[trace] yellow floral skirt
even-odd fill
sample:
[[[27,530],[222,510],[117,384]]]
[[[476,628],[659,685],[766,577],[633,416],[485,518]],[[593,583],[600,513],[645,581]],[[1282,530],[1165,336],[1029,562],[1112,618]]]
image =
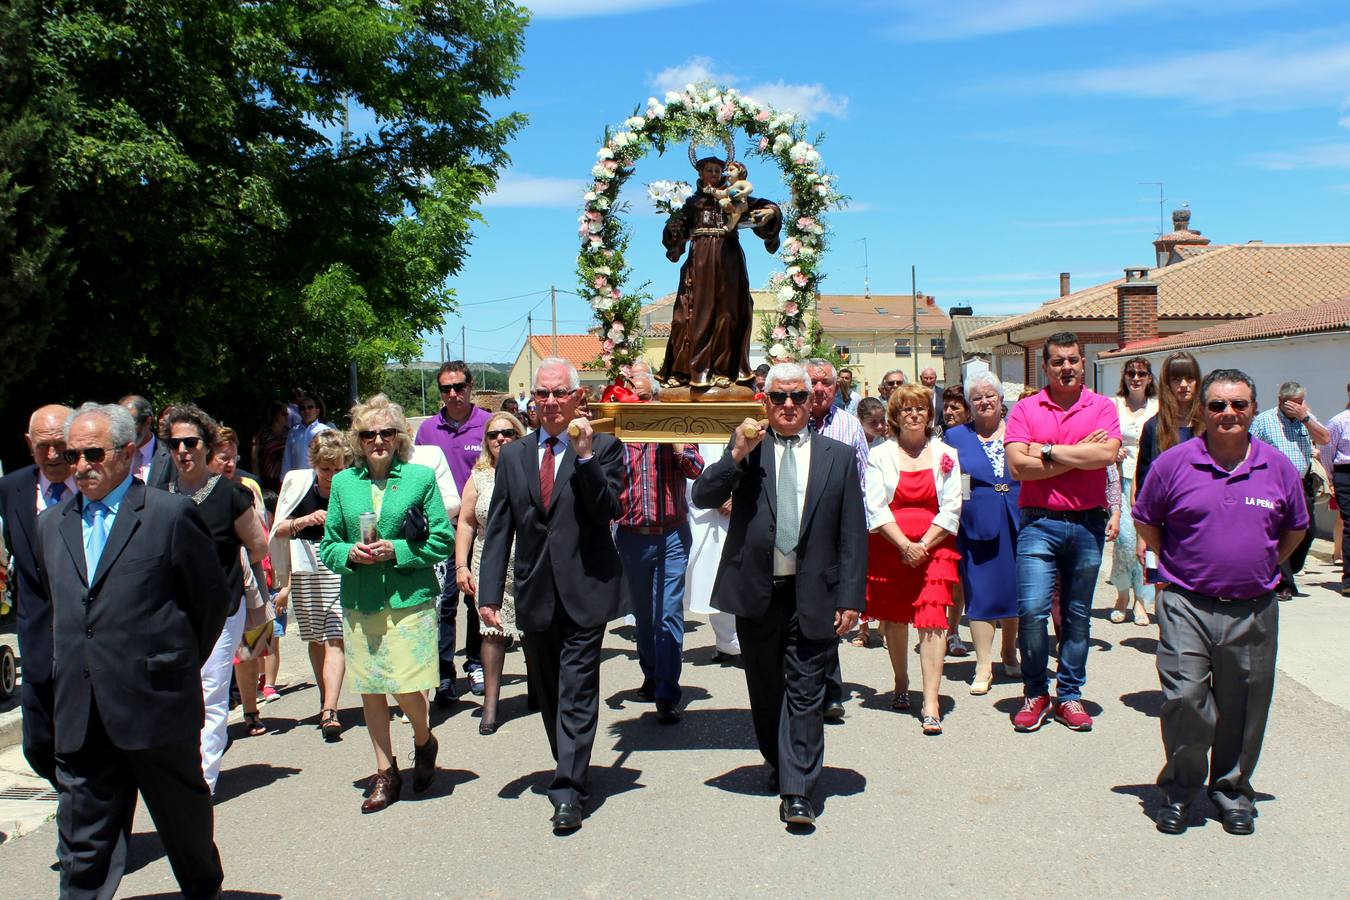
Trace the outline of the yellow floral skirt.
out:
[[[342,609],[347,671],[352,689],[361,694],[396,694],[435,689],[439,682],[438,651],[438,617],[434,602],[414,607],[367,612],[351,609]]]

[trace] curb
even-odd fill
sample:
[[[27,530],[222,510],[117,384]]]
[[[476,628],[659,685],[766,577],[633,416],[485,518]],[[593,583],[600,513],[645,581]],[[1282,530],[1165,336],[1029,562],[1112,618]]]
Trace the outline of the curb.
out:
[[[0,751],[21,743],[22,739],[22,708],[16,707],[0,714]]]

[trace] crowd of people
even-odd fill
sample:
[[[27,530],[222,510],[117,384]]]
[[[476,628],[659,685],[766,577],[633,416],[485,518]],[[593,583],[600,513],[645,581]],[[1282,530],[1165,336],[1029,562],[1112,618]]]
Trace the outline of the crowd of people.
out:
[[[1174,352],[1155,374],[1143,356],[1126,361],[1114,398],[1087,389],[1081,341],[1066,332],[1048,337],[1041,356],[1045,387],[1013,400],[988,372],[938,391],[933,369],[911,384],[898,369],[883,376],[878,397],[860,397],[849,373],[822,359],[778,363],[755,372],[762,412],[746,419],[726,444],[623,443],[592,428],[576,368],[559,357],[540,362],[527,400],[489,411],[473,403],[473,374],[464,362],[446,362],[436,375],[443,405],[413,432],[401,408],[381,393],[354,405],[345,433],[326,422],[320,401],[304,392],[273,406],[251,442],[250,471],[240,469],[240,435],[190,403],[155,410],[145,398],[36,409],[26,433],[34,464],[0,479],[0,506],[18,610],[23,672],[24,751],[33,769],[59,791],[59,858],[64,896],[106,896],[120,880],[137,792],[144,797],[185,895],[214,896],[222,880],[211,824],[234,682],[249,736],[268,732],[259,704],[277,697],[278,636],[293,621],[313,666],[319,735],[339,741],[342,686],[359,694],[374,763],[359,809],[372,814],[401,799],[404,781],[392,741],[389,697],[412,730],[411,791],[433,784],[438,750],[429,711],[459,698],[459,609],[464,606],[463,676],[482,701],[479,735],[497,732],[504,659],[515,642],[524,650],[530,707],[539,712],[556,768],[547,788],[555,832],[582,826],[598,717],[601,647],[609,622],[631,613],[643,680],[636,693],[666,726],[679,726],[685,612],[711,614],[718,659],[744,668],[752,725],[782,822],[807,827],[824,757],[824,721],[845,716],[840,641],[884,641],[892,667],[891,710],[912,710],[924,735],[941,736],[944,659],[975,652],[970,695],[986,695],[999,674],[1024,686],[1013,730],[1032,733],[1053,720],[1078,733],[1094,727],[1084,701],[1093,597],[1107,543],[1113,543],[1111,623],[1158,627],[1163,749],[1161,832],[1185,830],[1190,801],[1207,789],[1231,834],[1254,830],[1252,782],[1273,687],[1278,603],[1293,597],[1311,539],[1309,509],[1321,492],[1333,491],[1342,522],[1350,509],[1350,405],[1324,425],[1310,413],[1302,385],[1282,384],[1273,407],[1258,413],[1255,383],[1239,370],[1202,371],[1193,355]],[[658,380],[641,364],[625,374],[632,402],[660,400]],[[919,655],[919,694],[911,695],[910,647]]]

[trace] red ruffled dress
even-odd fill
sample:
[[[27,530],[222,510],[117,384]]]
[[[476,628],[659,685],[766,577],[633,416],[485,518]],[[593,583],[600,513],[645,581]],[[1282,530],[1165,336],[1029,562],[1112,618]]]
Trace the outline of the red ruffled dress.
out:
[[[870,620],[901,622],[920,628],[948,628],[946,608],[952,605],[952,585],[958,581],[959,554],[955,551],[955,538],[951,534],[930,551],[927,561],[922,566],[912,567],[905,564],[899,550],[878,531],[869,535],[866,616]],[[935,482],[930,470],[902,472],[890,508],[901,531],[911,541],[920,541],[931,526],[939,510]]]

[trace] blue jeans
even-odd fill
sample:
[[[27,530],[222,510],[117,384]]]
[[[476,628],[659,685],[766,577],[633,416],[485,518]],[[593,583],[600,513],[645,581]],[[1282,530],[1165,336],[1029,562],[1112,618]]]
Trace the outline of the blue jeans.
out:
[[[683,604],[686,571],[691,539],[690,529],[687,524],[658,535],[639,534],[619,529],[615,538],[631,593],[634,617],[636,621],[639,662],[645,678],[654,680],[656,700],[676,704],[682,695],[679,685],[682,662],[682,646],[684,629]]]
[[[1049,645],[1046,623],[1051,611],[1052,594],[1058,580],[1061,616],[1056,698],[1061,701],[1080,700],[1085,681],[1091,608],[1102,555],[1106,520],[1104,512],[1080,523],[1043,518],[1022,521],[1017,544],[1017,574],[1019,609],[1019,640],[1025,696],[1032,697],[1048,694],[1048,665]]]

